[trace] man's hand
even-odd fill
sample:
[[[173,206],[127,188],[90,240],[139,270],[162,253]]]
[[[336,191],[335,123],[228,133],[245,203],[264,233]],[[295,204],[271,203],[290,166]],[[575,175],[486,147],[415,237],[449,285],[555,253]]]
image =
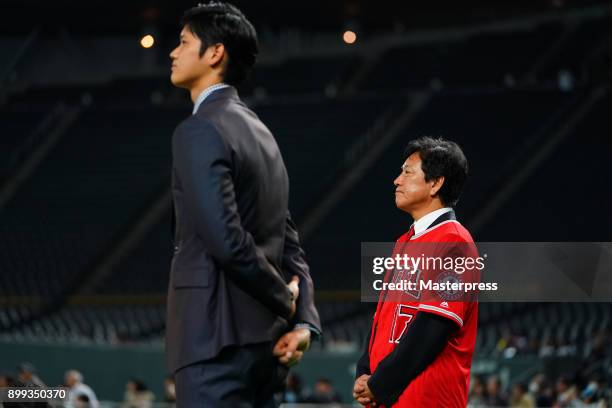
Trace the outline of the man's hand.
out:
[[[306,328],[298,328],[283,335],[277,342],[273,350],[273,354],[278,357],[280,362],[290,367],[298,363],[302,357],[304,352],[307,350],[310,344],[310,330]]]
[[[296,275],[294,275],[290,283],[287,285],[293,296],[293,300],[291,306],[291,314],[290,318],[291,318],[295,315],[296,311],[297,304],[297,300],[299,296],[299,277]]]
[[[374,401],[374,397],[371,392],[367,384],[368,379],[369,379],[371,375],[363,374],[355,382],[353,392],[353,396],[357,401],[361,405],[365,406],[369,404],[373,407],[377,407],[377,403]]]

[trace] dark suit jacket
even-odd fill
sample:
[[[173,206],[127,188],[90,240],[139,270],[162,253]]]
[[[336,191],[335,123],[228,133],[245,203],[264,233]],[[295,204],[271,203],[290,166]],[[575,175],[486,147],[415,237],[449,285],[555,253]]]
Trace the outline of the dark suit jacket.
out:
[[[298,322],[308,323],[320,331],[320,320],[313,301],[313,285],[296,230],[288,211],[288,179],[285,167],[275,139],[258,117],[242,103],[233,87],[215,91],[202,103],[196,114],[183,121],[175,130],[172,141],[173,168],[172,173],[172,187],[175,221],[175,247],[171,267],[167,306],[166,349],[168,366],[173,371],[190,364],[213,357],[226,345],[241,345],[276,340]],[[293,274],[301,277],[296,316],[290,322],[290,292],[286,285]]]

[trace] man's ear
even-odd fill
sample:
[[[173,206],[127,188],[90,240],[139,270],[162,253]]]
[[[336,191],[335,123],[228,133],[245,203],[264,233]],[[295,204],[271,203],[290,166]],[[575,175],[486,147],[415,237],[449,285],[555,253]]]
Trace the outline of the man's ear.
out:
[[[212,67],[216,67],[224,61],[226,55],[224,46],[221,42],[210,46],[206,51],[205,56],[207,56],[207,61]]]
[[[435,196],[443,186],[445,180],[444,176],[441,176],[433,180],[433,183],[430,190],[430,196]]]

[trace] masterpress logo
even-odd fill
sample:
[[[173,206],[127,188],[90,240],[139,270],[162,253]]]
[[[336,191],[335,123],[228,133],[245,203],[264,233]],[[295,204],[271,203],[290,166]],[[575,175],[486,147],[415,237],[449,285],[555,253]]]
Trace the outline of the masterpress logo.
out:
[[[444,301],[462,300],[466,298],[472,299],[474,294],[482,290],[497,290],[495,285],[479,284],[480,274],[485,268],[485,256],[479,255],[474,244],[470,243],[446,243],[433,245],[429,243],[398,243],[392,247],[390,256],[374,256],[370,258],[370,274],[374,276],[373,280],[368,279],[374,292],[385,292],[384,300],[396,301],[400,300],[421,301],[427,300]]]
[[[398,256],[384,259],[378,258],[373,259],[372,273],[378,277],[372,281],[372,290],[379,292],[388,292],[387,300],[398,301],[398,296],[403,298],[408,296],[413,299],[423,301],[436,300],[454,301],[470,299],[481,291],[496,291],[498,287],[496,282],[480,282],[480,272],[485,268],[484,257],[471,258],[467,257],[408,257]]]

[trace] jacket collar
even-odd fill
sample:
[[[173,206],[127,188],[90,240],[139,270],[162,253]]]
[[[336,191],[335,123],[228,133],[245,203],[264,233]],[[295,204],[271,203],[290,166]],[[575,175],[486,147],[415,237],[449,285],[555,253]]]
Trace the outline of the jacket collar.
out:
[[[440,215],[423,230],[415,231],[411,239],[417,238],[425,234],[433,229],[437,226],[446,222],[452,221],[456,221],[456,217],[454,212],[451,208],[451,210],[444,213]]]
[[[206,106],[215,101],[228,99],[232,99],[239,100],[238,93],[234,86],[229,86],[225,88],[219,89],[211,93],[200,105],[196,113],[198,113]]]
[[[454,214],[450,215],[446,215],[454,211],[449,207],[444,207],[431,212],[427,214],[415,222],[413,224],[415,234],[419,234],[424,231],[440,223],[449,219],[448,217],[452,217],[452,219],[455,219]]]

